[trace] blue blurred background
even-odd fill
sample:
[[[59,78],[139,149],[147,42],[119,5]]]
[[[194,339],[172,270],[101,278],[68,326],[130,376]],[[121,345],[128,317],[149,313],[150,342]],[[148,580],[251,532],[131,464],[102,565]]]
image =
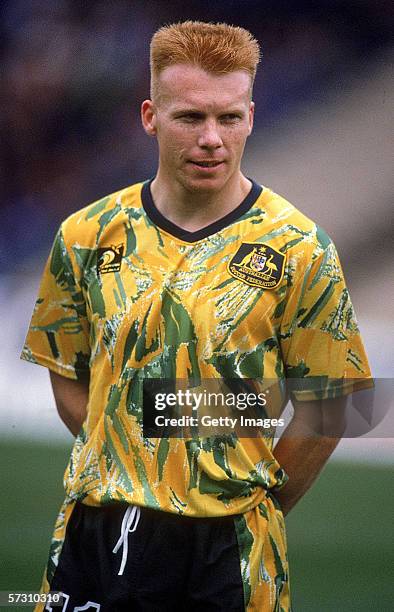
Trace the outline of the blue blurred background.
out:
[[[319,108],[324,128],[327,105],[334,93],[342,98],[342,105],[358,111],[359,101],[345,99],[358,79],[361,93],[376,77],[388,50],[393,23],[393,4],[385,0],[321,0],[317,3],[304,1],[199,1],[143,2],[139,1],[3,0],[1,12],[1,91],[2,111],[1,128],[3,141],[1,154],[2,202],[1,244],[2,270],[23,270],[30,266],[33,256],[46,254],[56,228],[65,216],[102,195],[152,175],[156,166],[155,145],[145,135],[140,125],[139,110],[141,101],[149,95],[149,40],[159,25],[187,18],[215,21],[222,20],[248,28],[262,44],[263,56],[254,92],[257,109],[255,134],[252,141],[258,152],[261,178],[267,178],[263,169],[266,144],[274,140],[284,121],[292,129],[291,117],[307,106],[310,113]],[[376,91],[381,104],[388,104],[383,91]],[[314,213],[318,213],[320,202],[314,201]],[[281,180],[273,187],[281,191]],[[281,164],[280,174],[289,170]],[[294,198],[289,184],[289,197]]]
[[[146,136],[140,124],[139,111],[141,101],[149,96],[149,41],[160,25],[186,19],[224,21],[248,28],[261,43],[263,55],[255,86],[256,122],[244,159],[244,172],[283,195],[325,228],[337,245],[375,377],[392,377],[394,370],[392,343],[394,292],[392,250],[393,222],[392,191],[392,142],[390,138],[394,90],[392,77],[394,4],[386,0],[321,0],[316,2],[281,0],[174,1],[2,0],[0,11],[0,73],[1,130],[0,316],[2,321],[0,438],[3,500],[7,500],[2,530],[3,548],[7,569],[1,587],[36,588],[45,560],[51,523],[61,498],[60,477],[72,440],[57,417],[45,370],[20,362],[18,358],[36,296],[40,275],[57,226],[67,215],[106,194],[155,174],[157,154],[155,142]],[[387,547],[388,508],[384,526],[379,525],[377,507],[386,508],[389,498],[386,484],[392,462],[392,442],[385,437],[342,441],[325,476],[289,518],[289,537],[292,548],[297,610],[391,610],[394,599],[387,568],[393,565],[393,551]],[[351,573],[356,565],[358,597],[355,601]],[[32,521],[27,525],[23,518],[26,507]],[[363,522],[359,513],[373,518]]]

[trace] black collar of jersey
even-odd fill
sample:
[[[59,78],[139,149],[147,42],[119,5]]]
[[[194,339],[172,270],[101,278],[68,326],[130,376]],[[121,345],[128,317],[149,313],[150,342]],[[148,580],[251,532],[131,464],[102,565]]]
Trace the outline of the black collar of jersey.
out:
[[[252,186],[248,194],[242,202],[232,211],[220,219],[196,231],[192,232],[186,230],[178,226],[163,216],[156,206],[153,200],[151,190],[151,184],[154,177],[144,183],[141,192],[141,196],[143,207],[150,220],[160,228],[183,241],[192,243],[214,234],[218,232],[237,220],[249,211],[261,193],[263,188],[250,178]]]

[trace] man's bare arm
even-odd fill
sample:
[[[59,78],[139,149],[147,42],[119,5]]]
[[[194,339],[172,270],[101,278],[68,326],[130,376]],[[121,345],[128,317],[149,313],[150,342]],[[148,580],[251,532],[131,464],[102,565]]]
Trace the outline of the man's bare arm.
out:
[[[294,417],[280,439],[274,450],[274,456],[289,476],[289,480],[284,487],[275,493],[285,515],[290,511],[300,498],[304,495],[314,482],[339,442],[346,426],[345,417],[346,397],[342,398],[325,400],[321,402],[301,402],[293,401],[294,409]]]
[[[52,387],[59,416],[74,436],[78,434],[86,417],[86,407],[88,402],[89,392],[89,380],[83,381],[77,381],[59,375],[50,370],[50,378]]]

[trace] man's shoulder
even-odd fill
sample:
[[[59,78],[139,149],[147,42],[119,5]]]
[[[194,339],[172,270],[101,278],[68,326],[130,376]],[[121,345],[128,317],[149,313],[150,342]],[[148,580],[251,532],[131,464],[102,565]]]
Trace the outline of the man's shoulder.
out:
[[[141,207],[141,200],[140,195],[143,182],[138,182],[98,199],[68,216],[61,224],[60,231],[72,241],[76,241],[80,238],[86,241],[89,237],[95,240],[103,233],[108,225],[116,221],[121,213],[128,212],[130,217],[130,211]]]
[[[315,222],[304,213],[285,197],[279,194],[269,187],[263,185],[261,203],[267,215],[273,223],[276,221],[278,225],[295,224],[307,230],[313,231],[317,226]]]
[[[259,200],[259,204],[264,214],[263,219],[270,226],[272,234],[286,238],[292,245],[304,248],[308,244],[314,253],[324,251],[328,246],[333,244],[331,239],[322,227],[283,196],[277,193],[267,186],[263,186],[263,191]]]

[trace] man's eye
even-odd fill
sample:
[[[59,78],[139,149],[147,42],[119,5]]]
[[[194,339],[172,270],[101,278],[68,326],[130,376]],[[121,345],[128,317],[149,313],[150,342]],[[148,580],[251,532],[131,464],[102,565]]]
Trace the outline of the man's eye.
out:
[[[178,118],[180,119],[189,122],[194,122],[200,120],[201,118],[199,115],[195,114],[186,114],[188,115],[183,115]]]
[[[221,117],[221,120],[225,122],[234,122],[242,118],[238,115],[234,114],[226,114]]]

